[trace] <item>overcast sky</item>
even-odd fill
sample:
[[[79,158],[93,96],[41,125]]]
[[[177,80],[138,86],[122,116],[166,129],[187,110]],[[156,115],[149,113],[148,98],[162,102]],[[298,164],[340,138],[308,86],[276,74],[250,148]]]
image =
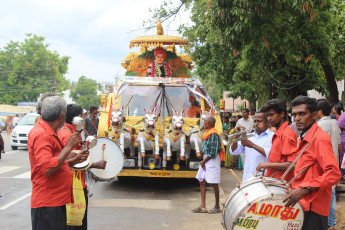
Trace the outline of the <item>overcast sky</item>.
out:
[[[0,48],[6,45],[10,40],[23,42],[26,33],[31,33],[45,37],[46,43],[50,44],[49,49],[57,51],[61,56],[65,55],[71,57],[69,64],[69,70],[66,78],[75,82],[82,75],[100,81],[114,81],[114,75],[122,75],[126,72],[121,66],[121,60],[125,59],[129,52],[138,52],[139,48],[129,48],[129,44],[130,40],[136,37],[144,35],[156,34],[156,29],[145,32],[141,30],[143,21],[150,19],[152,15],[150,14],[149,9],[159,7],[163,0],[129,0],[125,1],[121,0],[0,0]],[[164,30],[164,34],[177,35],[176,28],[181,23],[189,23],[189,18],[187,13],[183,13],[183,15],[176,18],[176,22],[170,23],[169,29],[167,24],[163,24]]]

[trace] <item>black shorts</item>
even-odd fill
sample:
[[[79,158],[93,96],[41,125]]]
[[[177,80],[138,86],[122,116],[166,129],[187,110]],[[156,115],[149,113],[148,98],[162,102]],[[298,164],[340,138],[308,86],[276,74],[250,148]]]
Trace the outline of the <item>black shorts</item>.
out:
[[[327,230],[328,228],[328,218],[327,216],[323,216],[312,211],[308,211],[304,213],[304,221],[303,225],[302,230]]]
[[[53,207],[49,207],[31,208],[31,210],[32,230],[65,230],[67,229],[66,220],[66,206],[64,205],[65,206]]]

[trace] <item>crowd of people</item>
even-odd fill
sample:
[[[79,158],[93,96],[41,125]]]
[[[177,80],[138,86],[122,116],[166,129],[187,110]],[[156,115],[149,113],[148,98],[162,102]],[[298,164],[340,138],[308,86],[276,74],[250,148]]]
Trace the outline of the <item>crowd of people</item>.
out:
[[[243,169],[243,182],[247,181],[256,174],[287,181],[294,180],[284,202],[286,207],[292,207],[299,201],[305,211],[303,229],[335,229],[335,196],[334,187],[344,175],[339,169],[344,157],[341,153],[344,149],[340,138],[345,128],[345,113],[339,114],[338,121],[331,118],[331,107],[326,99],[315,100],[306,96],[300,96],[291,101],[291,121],[288,115],[286,103],[279,99],[268,100],[260,110],[249,113],[248,109],[242,109],[242,117],[234,117],[226,112],[223,117],[223,130],[229,134],[235,134],[244,130],[255,130],[254,134],[249,138],[239,141],[235,141],[225,148],[215,127],[216,119],[209,113],[204,119],[204,131],[202,146],[203,157],[196,178],[200,181],[201,201],[200,206],[192,210],[196,213],[208,213],[212,214],[221,212],[219,193],[221,153],[226,150],[225,166],[232,167],[234,161],[231,157],[242,155],[244,160],[238,162]],[[91,106],[89,115],[78,104],[68,105],[60,96],[49,95],[41,98],[41,102],[38,107],[38,112],[41,116],[29,134],[28,141],[28,149],[31,168],[32,191],[31,206],[32,229],[87,229],[87,199],[88,195],[84,172],[81,177],[86,201],[86,212],[81,226],[66,226],[66,205],[73,203],[73,195],[72,191],[73,175],[70,167],[88,158],[88,149],[83,147],[83,139],[91,135],[97,136],[99,120],[97,107]],[[206,207],[206,187],[207,183],[212,185],[215,196],[215,205],[209,211]],[[73,122],[75,117],[85,117],[84,135],[84,138]],[[92,163],[92,167],[103,169],[107,166],[105,161]],[[285,171],[292,167],[289,173]],[[297,158],[296,164],[292,163]],[[77,152],[73,150],[82,150]]]
[[[268,100],[260,110],[253,113],[250,119],[248,109],[242,109],[243,116],[234,124],[235,118],[226,112],[223,117],[223,130],[229,134],[248,130],[255,129],[254,136],[238,141],[234,141],[228,148],[226,157],[235,156],[240,154],[244,156],[243,181],[244,183],[257,174],[275,178],[287,182],[291,181],[291,190],[286,190],[287,195],[284,201],[286,207],[292,207],[298,202],[302,205],[304,211],[304,221],[302,229],[335,229],[335,196],[334,187],[343,177],[340,168],[345,166],[343,162],[342,149],[338,152],[341,141],[340,136],[344,129],[342,125],[342,117],[345,121],[345,113],[338,116],[338,123],[330,117],[332,108],[326,99],[317,100],[306,96],[299,96],[291,101],[291,120],[288,114],[286,103],[279,99]],[[219,205],[219,192],[218,187],[220,175],[220,162],[219,155],[225,148],[220,148],[221,140],[216,131],[212,131],[210,136],[209,131],[214,129],[215,121],[208,114],[203,141],[204,158],[201,162],[197,177],[200,182],[201,196],[201,205],[191,211],[198,213],[215,213],[220,212]],[[205,189],[206,183],[212,184],[216,200],[215,205],[211,210],[207,210],[205,202]],[[210,142],[214,143],[211,148]]]

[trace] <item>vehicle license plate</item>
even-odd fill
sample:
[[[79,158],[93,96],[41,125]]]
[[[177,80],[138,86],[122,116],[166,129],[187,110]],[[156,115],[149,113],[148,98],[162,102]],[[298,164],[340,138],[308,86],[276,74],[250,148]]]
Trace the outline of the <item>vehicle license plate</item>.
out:
[[[148,174],[149,177],[171,177],[171,172],[165,171],[149,171]]]

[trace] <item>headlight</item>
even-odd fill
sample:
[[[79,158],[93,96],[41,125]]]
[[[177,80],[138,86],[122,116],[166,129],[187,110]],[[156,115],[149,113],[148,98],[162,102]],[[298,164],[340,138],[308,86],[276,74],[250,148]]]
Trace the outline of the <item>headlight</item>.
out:
[[[200,162],[196,161],[191,161],[189,164],[189,168],[192,169],[198,169],[200,165]]]
[[[124,163],[123,167],[135,167],[135,160],[133,159],[124,159]]]
[[[17,135],[16,131],[12,131],[12,136],[14,137],[18,136]]]
[[[157,159],[156,160],[152,154],[148,155],[143,158],[143,167],[146,168],[154,169],[155,168],[160,168],[161,164],[161,158]],[[150,166],[151,164],[151,168]]]

